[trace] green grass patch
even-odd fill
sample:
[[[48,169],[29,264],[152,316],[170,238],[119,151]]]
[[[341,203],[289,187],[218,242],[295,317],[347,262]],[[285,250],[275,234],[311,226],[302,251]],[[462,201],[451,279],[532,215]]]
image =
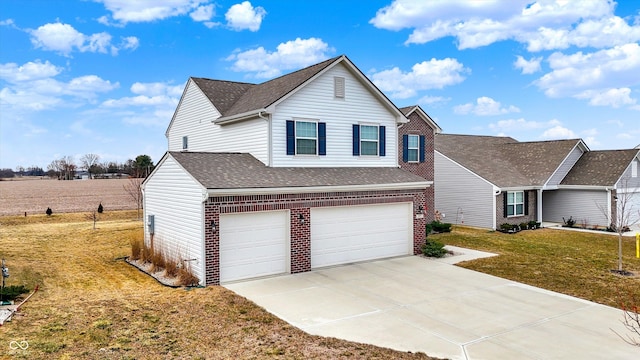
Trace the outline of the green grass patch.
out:
[[[597,234],[565,230],[542,229],[531,231],[523,231],[516,234],[503,234],[499,232],[467,228],[458,226],[450,233],[430,235],[430,239],[435,239],[446,244],[497,253],[501,256],[460,263],[459,266],[535,286],[615,307],[632,304],[635,299],[640,299],[640,259],[635,258],[635,238],[627,237],[623,239],[623,264],[625,270],[633,272],[634,276],[625,277],[611,273],[612,269],[617,269],[617,258],[618,237],[610,234]]]

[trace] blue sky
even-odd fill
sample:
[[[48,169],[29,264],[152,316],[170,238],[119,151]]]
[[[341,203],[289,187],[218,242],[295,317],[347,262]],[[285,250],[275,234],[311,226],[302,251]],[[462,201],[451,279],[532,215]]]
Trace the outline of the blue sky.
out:
[[[87,153],[99,154],[101,161],[123,162],[144,153],[158,161],[168,146],[164,134],[189,76],[258,83],[344,53],[399,107],[418,103],[447,133],[505,135],[524,141],[572,138],[583,138],[592,150],[630,148],[640,144],[640,4],[635,0],[618,1],[515,0],[495,1],[324,0],[320,1],[100,0],[89,1],[1,0],[0,5],[0,168],[45,166],[64,155],[78,158]]]

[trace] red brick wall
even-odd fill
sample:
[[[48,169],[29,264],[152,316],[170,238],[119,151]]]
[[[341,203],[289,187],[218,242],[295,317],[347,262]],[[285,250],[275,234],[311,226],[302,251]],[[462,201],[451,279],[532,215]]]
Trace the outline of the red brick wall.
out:
[[[339,192],[325,193],[235,196],[210,197],[205,205],[205,241],[206,285],[218,285],[220,281],[219,258],[219,228],[213,233],[210,229],[210,221],[214,220],[219,227],[219,214],[260,211],[290,210],[291,272],[296,273],[311,270],[311,253],[310,212],[312,207],[343,206],[377,204],[401,202],[412,202],[415,215],[420,205],[425,206],[425,194],[419,190],[413,190],[399,191]],[[414,218],[414,254],[420,253],[421,248],[425,241],[425,218],[418,219]],[[302,224],[299,219],[299,214],[303,214],[305,220]]]
[[[405,170],[409,171],[430,181],[434,181],[434,131],[420,116],[417,112],[413,112],[409,117],[409,122],[403,125],[399,128],[398,147],[398,161],[401,168]],[[408,163],[403,161],[403,146],[402,139],[405,134],[421,135],[425,135],[425,161],[422,163]],[[435,183],[425,190],[425,201],[426,205],[425,216],[426,221],[430,222],[434,220],[434,199]]]
[[[504,197],[505,191],[496,196],[496,226],[499,230],[501,224],[508,223],[508,224],[517,225],[524,222],[528,223],[530,221],[537,219],[537,190],[530,190],[524,192],[528,193],[528,215],[507,217],[504,217]]]

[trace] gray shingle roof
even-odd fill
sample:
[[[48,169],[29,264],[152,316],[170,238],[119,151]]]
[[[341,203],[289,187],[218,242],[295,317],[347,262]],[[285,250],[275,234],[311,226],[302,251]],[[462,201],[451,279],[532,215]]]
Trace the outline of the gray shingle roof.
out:
[[[424,183],[425,179],[401,169],[388,167],[382,168],[347,168],[343,167],[321,168],[280,168],[268,167],[251,155],[244,153],[175,152],[168,153],[188,172],[207,189],[264,188],[299,187],[365,185],[371,185],[405,183]]]
[[[586,153],[582,156],[563,180],[560,185],[579,185],[602,186],[613,186],[620,178],[633,159],[638,155],[639,149],[629,149],[627,150],[613,150],[591,151]]]
[[[540,186],[546,182],[570,152],[582,140],[578,139],[531,142],[521,142],[509,137],[437,134],[435,138],[435,149],[439,152],[499,187]]]
[[[333,63],[342,56],[338,56],[308,67],[279,77],[260,84],[254,84],[228,81],[214,80],[203,78],[192,78],[196,84],[203,92],[220,112],[224,117],[240,114],[267,107],[286,95]]]

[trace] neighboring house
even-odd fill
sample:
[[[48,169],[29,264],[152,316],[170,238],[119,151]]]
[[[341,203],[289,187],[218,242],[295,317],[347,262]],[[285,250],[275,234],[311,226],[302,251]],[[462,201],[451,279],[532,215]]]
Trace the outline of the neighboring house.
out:
[[[564,219],[571,217],[579,224],[585,224],[604,227],[616,222],[616,215],[623,209],[628,219],[625,223],[630,224],[638,221],[640,214],[640,178],[638,174],[638,164],[640,160],[640,150],[635,149],[615,150],[591,151],[586,151],[558,186],[557,190],[545,192],[543,200],[544,205],[543,216],[544,221],[560,222]]]
[[[345,56],[340,56],[260,84],[190,78],[166,133],[169,149],[144,183],[145,242],[185,261],[204,285],[276,274],[308,271],[314,268],[380,258],[418,253],[425,240],[425,191],[433,181],[398,168],[398,126],[409,122],[403,113]]]
[[[435,134],[440,133],[442,130],[421,107],[416,105],[407,107],[400,108],[409,121],[399,126],[398,157],[398,161],[401,168],[411,172],[424,178],[431,181],[434,179],[434,140]],[[428,223],[434,220],[435,203],[434,194],[434,185],[425,190],[425,218]]]
[[[534,220],[541,221],[543,214],[544,195],[549,190],[557,189],[560,183],[588,148],[581,139],[531,142],[521,142],[509,137],[435,134],[435,209],[445,215],[444,221],[457,224],[496,229],[503,223],[517,224]]]

